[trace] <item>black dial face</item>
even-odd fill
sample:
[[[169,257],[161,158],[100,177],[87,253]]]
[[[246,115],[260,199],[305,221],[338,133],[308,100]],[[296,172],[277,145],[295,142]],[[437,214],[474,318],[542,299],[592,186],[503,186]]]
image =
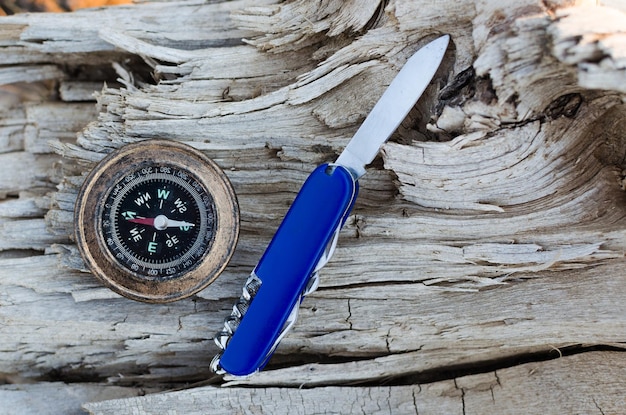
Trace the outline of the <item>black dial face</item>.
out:
[[[183,169],[168,165],[152,165],[143,167],[123,177],[107,195],[101,217],[102,231],[106,245],[116,262],[141,278],[152,279],[166,279],[175,278],[193,268],[209,249],[215,235],[216,211],[212,197],[193,175]]]

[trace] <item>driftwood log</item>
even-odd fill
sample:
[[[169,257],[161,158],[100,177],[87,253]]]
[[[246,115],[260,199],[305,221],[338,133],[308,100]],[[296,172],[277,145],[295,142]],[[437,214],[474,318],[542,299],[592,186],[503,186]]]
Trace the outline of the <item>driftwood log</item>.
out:
[[[60,14],[17,15],[0,19],[0,198],[0,412],[5,413],[263,413],[583,413],[617,414],[626,412],[626,135],[626,3],[620,0],[426,1],[195,1],[157,2]],[[166,305],[141,304],[115,295],[87,273],[73,242],[73,209],[77,191],[87,172],[108,152],[126,143],[155,138],[183,141],[203,151],[223,168],[235,187],[241,209],[241,236],[230,265],[217,281],[193,298]],[[207,366],[217,351],[212,339],[304,179],[317,164],[334,160],[409,55],[431,39],[448,32],[453,43],[435,80],[363,178],[359,200],[340,238],[336,255],[323,271],[320,289],[304,301],[299,321],[263,372],[243,380],[212,375]]]

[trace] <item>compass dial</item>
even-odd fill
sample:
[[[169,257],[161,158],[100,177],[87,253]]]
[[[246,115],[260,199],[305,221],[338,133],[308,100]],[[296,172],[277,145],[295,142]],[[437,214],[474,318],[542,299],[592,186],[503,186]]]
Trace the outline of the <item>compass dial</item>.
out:
[[[102,283],[116,292],[132,299],[149,302],[169,302],[187,297],[201,290],[215,280],[227,265],[236,245],[239,229],[239,213],[237,201],[233,188],[223,171],[207,156],[188,145],[164,140],[148,140],[124,146],[114,151],[97,164],[86,178],[78,194],[75,211],[76,241],[79,251],[87,266]]]
[[[188,172],[169,165],[155,165],[144,167],[127,175],[115,185],[106,199],[102,219],[102,230],[109,251],[118,261],[131,271],[145,278],[173,278],[193,267],[209,248],[215,234],[216,212],[213,200],[207,190]]]

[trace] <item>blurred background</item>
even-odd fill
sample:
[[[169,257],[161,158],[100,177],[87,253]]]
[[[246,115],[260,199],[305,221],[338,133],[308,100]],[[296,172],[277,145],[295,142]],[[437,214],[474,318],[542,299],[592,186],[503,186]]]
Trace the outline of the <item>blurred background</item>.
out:
[[[133,0],[0,0],[0,16],[29,12],[67,12],[82,8],[106,6],[130,3]]]

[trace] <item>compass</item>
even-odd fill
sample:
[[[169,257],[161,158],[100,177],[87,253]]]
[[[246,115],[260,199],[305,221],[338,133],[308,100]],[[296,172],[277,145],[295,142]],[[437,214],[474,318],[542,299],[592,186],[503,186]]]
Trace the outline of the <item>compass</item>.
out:
[[[100,162],[87,177],[79,193],[75,209],[76,239],[79,250],[87,266],[105,285],[120,294],[132,299],[149,302],[166,302],[185,298],[203,289],[217,278],[227,264],[235,248],[239,229],[239,213],[237,201],[232,186],[223,172],[211,159],[189,146],[171,141],[150,140],[125,146],[113,152]]]

